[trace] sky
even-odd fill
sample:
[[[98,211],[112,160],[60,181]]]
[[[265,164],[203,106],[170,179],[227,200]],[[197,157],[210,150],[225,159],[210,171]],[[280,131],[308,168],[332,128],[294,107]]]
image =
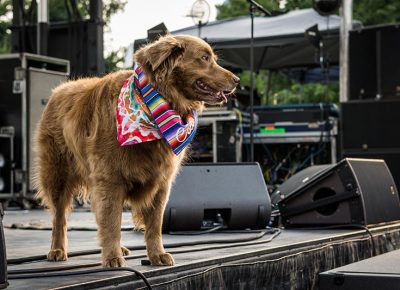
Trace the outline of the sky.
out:
[[[104,43],[106,52],[124,47],[128,47],[136,39],[147,37],[147,30],[163,21],[169,31],[171,31],[194,25],[194,23],[191,17],[187,17],[195,0],[146,0],[142,1],[134,0],[128,0],[124,10],[114,15],[111,19],[110,27],[109,31],[105,32],[104,39]],[[225,0],[206,0],[210,5],[211,10],[210,17],[210,21],[215,20],[216,14],[215,4],[222,4]]]

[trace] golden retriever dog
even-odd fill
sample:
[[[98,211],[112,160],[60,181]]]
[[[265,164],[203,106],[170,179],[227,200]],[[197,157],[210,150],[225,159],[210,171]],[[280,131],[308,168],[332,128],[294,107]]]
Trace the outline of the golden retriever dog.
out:
[[[67,259],[67,231],[66,218],[71,209],[74,196],[80,194],[89,199],[98,224],[98,238],[102,251],[102,266],[107,267],[120,267],[125,265],[124,255],[128,255],[129,251],[120,245],[121,218],[124,205],[129,203],[135,221],[146,226],[144,234],[148,257],[152,265],[174,265],[174,258],[164,250],[161,233],[163,214],[169,195],[172,183],[186,154],[186,149],[178,155],[174,154],[164,139],[127,146],[121,146],[117,140],[116,123],[117,98],[124,83],[134,72],[126,70],[109,74],[103,77],[85,78],[67,82],[54,89],[38,125],[36,136],[36,179],[37,195],[50,210],[53,216],[52,241],[48,257],[48,261],[63,261]],[[204,103],[217,104],[226,101],[226,96],[233,92],[240,79],[234,74],[218,65],[212,49],[204,40],[190,36],[176,36],[166,35],[153,43],[143,47],[135,53],[135,60],[140,65],[150,82],[179,114],[183,118],[193,110],[202,111]]]

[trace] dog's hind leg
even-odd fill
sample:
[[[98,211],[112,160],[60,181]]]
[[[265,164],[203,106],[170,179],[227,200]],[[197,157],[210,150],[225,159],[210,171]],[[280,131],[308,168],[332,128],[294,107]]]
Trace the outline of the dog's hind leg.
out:
[[[98,227],[98,236],[101,248],[102,248],[102,263],[103,267],[121,267],[125,265],[125,259],[122,257],[130,252],[127,249],[120,246],[121,232],[121,223],[123,206],[126,193],[126,189],[117,182],[111,182],[109,177],[104,177],[93,180],[91,188],[91,197],[92,209],[95,213]]]
[[[142,214],[141,215],[140,209],[135,208],[132,204],[131,206],[131,210],[133,225],[134,227],[134,231],[140,232],[144,232],[145,231],[145,227]]]
[[[71,209],[72,201],[73,194],[65,189],[59,190],[59,196],[52,201],[53,213],[53,221],[51,250],[49,252],[47,257],[49,261],[62,261],[67,260],[67,248],[68,244],[67,235],[67,216]]]
[[[39,138],[38,151],[37,186],[38,192],[37,196],[42,199],[42,201],[50,210],[53,216],[52,239],[51,248],[47,256],[49,261],[62,261],[67,260],[67,215],[71,209],[74,188],[69,180],[67,169],[67,164],[64,156],[58,149],[56,144],[48,136],[45,141],[41,142]]]

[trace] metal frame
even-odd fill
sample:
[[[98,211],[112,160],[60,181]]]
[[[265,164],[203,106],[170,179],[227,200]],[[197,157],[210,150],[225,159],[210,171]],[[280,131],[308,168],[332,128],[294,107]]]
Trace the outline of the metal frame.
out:
[[[217,141],[217,122],[230,121],[238,121],[238,126],[240,126],[239,122],[240,122],[236,112],[233,110],[215,110],[211,109],[203,112],[201,117],[199,119],[199,125],[212,125],[212,132],[213,154],[213,162],[216,163],[218,162],[218,154],[217,150],[218,146]],[[240,150],[235,150],[237,151],[236,156],[236,162],[240,162],[241,154]],[[241,142],[237,146],[241,147],[242,140],[238,142]]]
[[[0,138],[9,138],[10,144],[10,161],[12,165],[11,164],[10,185],[10,192],[8,193],[1,193],[0,196],[0,200],[3,199],[13,198],[15,196],[14,187],[14,161],[15,163],[14,156],[14,141],[15,131],[14,127],[9,126],[5,126],[5,127],[0,127]],[[8,133],[4,132],[7,127]],[[12,130],[9,129],[12,128]]]

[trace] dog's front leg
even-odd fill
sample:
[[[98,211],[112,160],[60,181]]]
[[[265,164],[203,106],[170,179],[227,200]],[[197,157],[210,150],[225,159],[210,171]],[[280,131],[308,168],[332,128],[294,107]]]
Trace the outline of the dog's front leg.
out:
[[[163,245],[162,238],[162,227],[164,210],[168,199],[171,186],[169,183],[168,186],[163,187],[158,189],[153,202],[153,206],[142,211],[144,224],[145,224],[145,238],[148,256],[151,263],[151,265],[174,265],[174,260],[171,254],[165,252]]]
[[[102,248],[102,263],[103,267],[121,267],[125,266],[125,260],[122,256],[126,254],[124,250],[120,245],[121,233],[121,222],[125,189],[120,186],[115,184],[111,187],[111,183],[104,183],[98,182],[94,188],[91,196],[92,204],[92,208],[96,215],[96,219],[98,227],[98,236],[101,248]]]

